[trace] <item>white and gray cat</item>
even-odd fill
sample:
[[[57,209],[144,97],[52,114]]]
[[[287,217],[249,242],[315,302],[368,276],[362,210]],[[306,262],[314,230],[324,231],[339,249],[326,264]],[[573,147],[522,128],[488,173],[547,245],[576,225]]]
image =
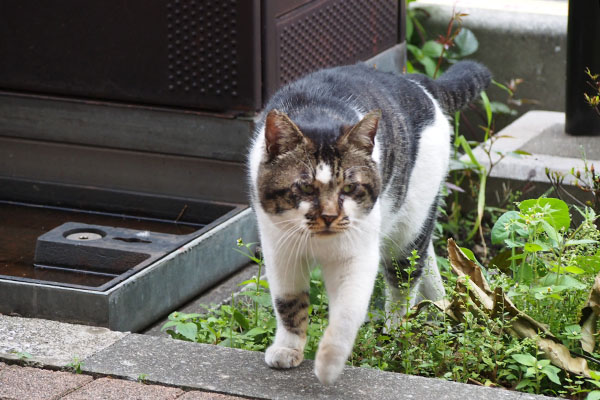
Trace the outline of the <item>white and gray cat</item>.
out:
[[[388,284],[389,302],[410,297],[412,304],[419,298],[439,299],[445,294],[431,242],[440,188],[447,175],[452,131],[447,115],[467,105],[491,82],[490,72],[483,66],[475,62],[465,61],[456,64],[436,81],[419,74],[401,75],[381,72],[362,64],[317,71],[280,89],[266,106],[249,154],[249,174],[252,205],[257,217],[266,270],[277,318],[277,330],[274,342],[266,351],[265,362],[274,368],[292,368],[302,363],[308,318],[310,269],[320,264],[329,299],[329,324],[320,342],[315,362],[315,374],[322,383],[329,384],[338,378],[352,349],[358,329],[365,319],[378,268],[381,263]],[[399,283],[406,275],[407,258],[415,248],[420,257],[409,294],[399,289]]]

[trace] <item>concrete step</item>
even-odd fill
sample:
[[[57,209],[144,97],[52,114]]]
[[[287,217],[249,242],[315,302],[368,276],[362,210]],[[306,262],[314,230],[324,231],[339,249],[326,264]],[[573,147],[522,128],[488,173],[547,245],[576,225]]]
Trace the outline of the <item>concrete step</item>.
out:
[[[148,388],[155,393],[165,393],[177,396],[182,393],[176,390],[217,392],[224,395],[268,399],[359,399],[374,398],[382,400],[403,398],[463,400],[467,398],[492,400],[509,399],[530,400],[548,398],[518,392],[464,384],[437,379],[386,372],[364,368],[346,367],[341,378],[335,385],[322,386],[312,372],[314,363],[308,359],[297,368],[289,370],[270,369],[264,362],[262,353],[143,335],[114,332],[101,328],[90,332],[90,327],[57,322],[0,315],[0,361],[15,363],[21,359],[47,369],[60,369],[73,362],[73,357],[77,356],[83,375],[60,376],[60,380],[69,378],[68,389],[56,389],[57,394],[63,396],[70,390],[83,391],[93,398],[94,390],[117,391],[142,390],[139,385],[132,385],[116,379],[91,382],[89,375],[100,377],[105,376],[134,381],[142,375],[147,384],[177,388],[170,391],[153,387]],[[35,370],[15,371],[13,367],[0,364],[0,398],[13,398],[16,389],[33,385]],[[49,371],[41,370],[45,377]],[[30,353],[25,358],[23,352]]]
[[[600,136],[571,136],[564,133],[565,114],[561,112],[541,111],[530,111],[496,134],[498,138],[491,148],[491,162],[495,164],[491,172],[487,190],[488,201],[494,205],[508,188],[521,189],[527,184],[529,191],[525,194],[527,198],[540,196],[553,186],[546,175],[546,168],[553,172],[557,172],[565,176],[564,187],[572,196],[583,202],[592,199],[590,193],[586,193],[574,186],[575,179],[570,173],[572,169],[584,171],[586,161],[588,165],[600,166]],[[474,154],[478,161],[489,169],[490,159],[483,148],[490,148],[490,141],[474,149]],[[532,154],[514,157],[506,154],[519,150]],[[568,194],[566,200],[572,200]],[[463,160],[469,160],[464,155]]]

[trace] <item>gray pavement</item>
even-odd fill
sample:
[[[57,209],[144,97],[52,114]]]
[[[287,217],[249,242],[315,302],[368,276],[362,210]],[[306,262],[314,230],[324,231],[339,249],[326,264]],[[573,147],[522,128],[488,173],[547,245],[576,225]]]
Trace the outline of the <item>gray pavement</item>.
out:
[[[105,331],[100,332],[101,340],[90,340],[97,332],[89,333],[90,327],[86,326],[0,315],[0,399],[122,399],[126,398],[153,399],[233,399],[237,397],[271,399],[360,399],[375,398],[382,400],[403,398],[422,399],[440,398],[452,400],[462,400],[466,398],[494,400],[507,399],[541,399],[545,397],[504,390],[362,368],[346,367],[340,380],[333,386],[322,386],[313,374],[313,361],[305,360],[300,367],[290,370],[274,370],[265,365],[262,353],[181,341],[155,336]],[[81,374],[64,371],[75,361],[80,368]],[[65,335],[71,335],[73,340],[64,340]],[[30,350],[26,356],[22,349]],[[24,364],[34,365],[38,368],[33,368]],[[50,357],[57,353],[61,357]]]

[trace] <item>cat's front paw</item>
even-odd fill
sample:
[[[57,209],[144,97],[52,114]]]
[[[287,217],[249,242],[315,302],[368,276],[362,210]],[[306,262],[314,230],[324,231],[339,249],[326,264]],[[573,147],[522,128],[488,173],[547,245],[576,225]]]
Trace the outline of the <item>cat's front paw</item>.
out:
[[[304,355],[302,350],[285,347],[277,346],[274,345],[269,347],[266,351],[265,356],[265,361],[270,367],[283,369],[288,368],[292,368],[298,366],[303,360]]]
[[[346,363],[347,355],[341,346],[330,344],[322,344],[319,347],[316,357],[314,370],[315,374],[321,383],[327,385],[334,383],[338,379],[342,372]]]

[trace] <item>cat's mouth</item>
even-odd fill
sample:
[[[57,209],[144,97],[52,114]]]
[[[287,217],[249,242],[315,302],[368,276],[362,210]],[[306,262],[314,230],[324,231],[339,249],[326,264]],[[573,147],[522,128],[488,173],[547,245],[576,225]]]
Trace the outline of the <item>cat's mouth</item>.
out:
[[[334,231],[329,229],[325,229],[325,230],[318,231],[316,232],[312,232],[313,235],[318,236],[332,236],[341,233],[340,231]]]

